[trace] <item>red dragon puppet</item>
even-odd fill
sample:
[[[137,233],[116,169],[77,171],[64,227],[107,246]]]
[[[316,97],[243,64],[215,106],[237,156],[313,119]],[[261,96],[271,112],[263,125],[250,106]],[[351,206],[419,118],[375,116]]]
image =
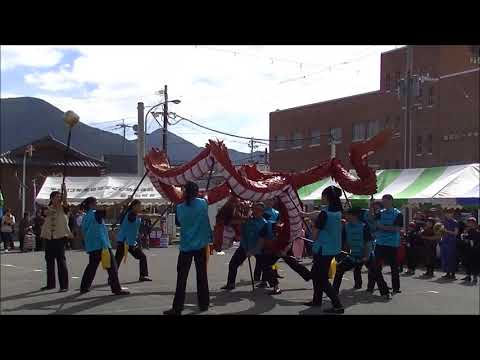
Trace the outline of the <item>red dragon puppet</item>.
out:
[[[349,157],[358,177],[354,177],[343,166],[340,160],[334,158],[319,165],[304,171],[295,173],[287,172],[263,172],[257,169],[255,165],[234,166],[229,157],[226,146],[220,141],[211,140],[195,158],[179,167],[171,167],[165,153],[157,149],[153,149],[145,156],[145,166],[149,171],[148,175],[155,188],[164,196],[174,203],[179,203],[183,201],[181,187],[189,181],[197,181],[214,173],[216,178],[224,179],[218,185],[201,194],[211,204],[232,197],[252,202],[278,198],[282,226],[278,230],[278,239],[275,243],[278,251],[282,251],[292,244],[294,240],[302,236],[302,219],[300,215],[301,203],[297,190],[306,185],[311,184],[329,176],[335,181],[347,192],[359,195],[370,195],[377,192],[375,171],[367,166],[367,158],[373,154],[386,143],[391,136],[391,130],[387,129],[366,142],[351,144]],[[230,199],[224,207],[227,207],[217,218],[220,228],[214,229],[216,250],[220,251],[225,233],[226,220],[238,203]],[[234,237],[229,228],[229,237]]]

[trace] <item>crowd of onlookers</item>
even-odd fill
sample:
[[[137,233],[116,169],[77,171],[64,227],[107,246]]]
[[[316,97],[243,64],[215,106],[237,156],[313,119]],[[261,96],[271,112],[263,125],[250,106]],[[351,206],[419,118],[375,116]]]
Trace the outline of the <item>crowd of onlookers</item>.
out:
[[[3,245],[3,249],[7,252],[15,249],[14,240],[17,239],[19,243],[19,251],[25,251],[32,250],[39,251],[44,250],[45,246],[44,242],[41,238],[40,234],[47,215],[47,207],[42,207],[38,209],[33,217],[26,211],[18,223],[11,210],[7,208],[1,218],[1,241]],[[69,214],[69,227],[74,235],[73,239],[69,239],[66,245],[67,249],[71,249],[82,248],[82,241],[81,237],[80,226],[84,213],[79,208]],[[26,246],[25,242],[26,236],[32,236],[35,240],[33,249]]]
[[[44,241],[41,237],[41,231],[47,215],[47,207],[42,207],[38,209],[33,217],[26,211],[19,222],[13,214],[11,209],[4,209],[3,216],[0,216],[1,224],[1,236],[0,240],[3,245],[3,249],[7,252],[15,249],[14,241],[16,240],[20,243],[18,250],[23,251],[35,250],[36,251],[41,251],[45,249]],[[83,217],[86,214],[78,207],[72,210],[69,214],[69,227],[73,234],[73,239],[67,239],[66,249],[79,249],[83,248],[83,239],[80,228]],[[148,247],[148,238],[152,224],[150,219],[143,219],[140,230],[140,239],[143,247]],[[26,236],[33,236],[35,240],[34,249],[30,249],[25,243]]]
[[[413,221],[408,224],[408,228],[405,234],[403,243],[406,250],[406,255],[403,263],[407,268],[405,275],[413,275],[418,267],[423,265],[427,271],[422,276],[428,278],[433,277],[436,268],[441,268],[445,273],[442,278],[446,280],[456,280],[455,273],[462,268],[467,275],[460,280],[477,283],[480,270],[480,230],[477,219],[472,216],[464,218],[458,210],[449,209],[435,211],[428,214],[421,212],[416,213]]]

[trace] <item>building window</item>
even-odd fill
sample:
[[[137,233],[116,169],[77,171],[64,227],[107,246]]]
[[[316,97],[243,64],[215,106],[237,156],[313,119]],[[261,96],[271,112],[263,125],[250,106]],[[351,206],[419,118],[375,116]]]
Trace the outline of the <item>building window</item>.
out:
[[[353,124],[353,130],[352,137],[352,141],[360,141],[364,140],[365,136],[365,126],[363,123],[359,123],[357,124]]]
[[[383,129],[387,129],[390,128],[391,124],[390,123],[390,117],[388,116],[387,115],[384,121],[384,124]]]
[[[383,168],[388,169],[390,168],[390,165],[389,160],[385,160],[385,167]]]
[[[284,136],[276,136],[275,139],[275,150],[284,150],[286,147],[286,137]]]
[[[302,133],[298,131],[297,131],[293,133],[292,138],[291,148],[301,148],[302,146]]]
[[[417,155],[421,155],[423,151],[422,146],[422,136],[417,136],[416,147],[416,153]]]
[[[311,138],[310,140],[311,146],[319,145],[320,143],[320,138],[321,134],[320,130],[312,130],[311,133]]]
[[[394,129],[400,131],[401,129],[401,121],[400,116],[397,116],[396,119]]]
[[[330,140],[333,138],[335,144],[340,144],[342,141],[342,129],[340,128],[331,128],[330,131]],[[330,141],[329,142],[330,144]]]
[[[432,154],[433,152],[433,138],[432,134],[428,134],[427,139],[427,152],[428,154]]]
[[[378,121],[374,120],[375,121],[369,121],[368,124],[367,130],[367,134],[366,138],[369,139],[376,135],[378,132]]]
[[[385,89],[386,91],[390,91],[391,89],[391,80],[390,75],[391,74],[387,73],[385,79]]]
[[[395,160],[395,169],[400,169],[400,161],[399,160]]]
[[[400,81],[400,72],[396,72],[395,75],[395,80],[394,85],[396,90],[400,85],[399,83]]]
[[[428,105],[431,106],[434,104],[434,93],[433,86],[430,86],[428,96]]]

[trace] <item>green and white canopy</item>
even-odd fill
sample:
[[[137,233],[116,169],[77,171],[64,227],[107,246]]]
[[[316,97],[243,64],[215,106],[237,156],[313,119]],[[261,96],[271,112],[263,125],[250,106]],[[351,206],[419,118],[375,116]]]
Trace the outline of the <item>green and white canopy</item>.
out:
[[[395,199],[407,201],[410,203],[431,202],[437,203],[454,202],[458,199],[474,198],[478,199],[479,196],[478,191],[480,167],[478,162],[473,164],[441,167],[406,169],[397,169],[381,170],[377,171],[377,187],[378,191],[374,196],[375,199],[381,199],[384,194],[391,194]],[[299,191],[300,198],[303,200],[317,200],[321,199],[321,194],[324,189],[331,185],[339,185],[329,177],[313,184],[302,187]],[[354,195],[347,192],[347,197],[352,200],[368,200],[371,196],[359,195]]]

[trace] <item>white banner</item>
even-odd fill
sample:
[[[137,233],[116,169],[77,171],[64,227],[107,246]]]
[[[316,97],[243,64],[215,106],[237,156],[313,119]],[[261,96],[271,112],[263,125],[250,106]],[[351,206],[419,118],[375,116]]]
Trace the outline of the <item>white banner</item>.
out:
[[[103,177],[67,177],[65,181],[67,192],[67,200],[71,203],[79,203],[89,196],[96,197],[99,202],[104,203],[114,203],[124,200],[131,195],[142,178],[134,176],[105,176]],[[146,177],[134,197],[146,204],[162,204],[166,203],[165,199],[156,191],[148,177]],[[36,198],[36,201],[42,204],[48,203],[51,191],[60,191],[62,179],[61,177],[47,177],[43,185]]]

